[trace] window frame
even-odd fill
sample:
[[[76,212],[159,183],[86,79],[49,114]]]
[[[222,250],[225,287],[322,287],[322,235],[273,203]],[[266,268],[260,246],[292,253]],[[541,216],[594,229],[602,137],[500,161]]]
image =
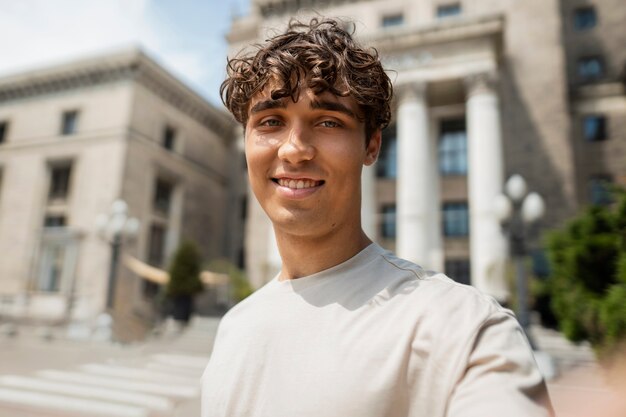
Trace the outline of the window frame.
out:
[[[394,202],[389,204],[383,204],[381,207],[380,236],[384,239],[395,239],[397,236],[397,206]]]
[[[610,191],[610,186],[614,183],[613,178],[610,174],[595,174],[589,176],[587,180],[588,198],[588,203],[594,206],[610,206],[614,201],[613,197]]]
[[[462,284],[471,285],[471,260],[468,258],[454,258],[450,259],[446,259],[444,262],[444,271],[445,275],[457,282]],[[456,273],[460,270],[467,273]],[[458,266],[463,265],[460,267]]]
[[[80,110],[76,109],[72,109],[70,110],[63,110],[61,118],[61,125],[60,134],[63,136],[69,136],[74,135],[78,133],[78,127],[80,114]]]
[[[470,226],[469,205],[467,201],[451,201],[447,202],[444,202],[441,209],[442,213],[442,220],[443,236],[449,238],[464,238],[470,235]],[[446,214],[454,210],[460,208],[464,208],[460,213],[465,213],[464,218],[450,219]],[[461,222],[461,226],[457,232],[456,227],[451,227],[457,223],[455,222]],[[449,220],[455,221],[453,223]]]
[[[398,12],[385,14],[381,16],[380,26],[385,29],[394,28],[404,26],[405,22],[405,17],[404,12],[400,11]]]
[[[44,217],[44,228],[54,228],[67,227],[68,223],[66,214],[46,214]]]
[[[177,138],[178,134],[177,129],[170,124],[164,126],[162,133],[162,139],[161,144],[165,149],[173,152],[176,151]]]
[[[157,176],[154,182],[154,188],[152,202],[152,208],[154,212],[166,216],[168,216],[171,210],[174,193],[175,186],[176,186],[174,182],[163,177]],[[162,203],[164,197],[162,193],[164,190],[164,188],[159,186],[166,186],[168,189],[167,204]]]
[[[396,124],[392,124],[382,131],[382,140],[380,152],[376,164],[376,177],[383,179],[397,179],[397,170],[398,154],[397,149],[398,145],[397,130]]]
[[[8,135],[10,124],[9,120],[3,119],[4,120],[0,120],[0,145],[6,143],[8,138]]]
[[[68,201],[71,194],[74,165],[72,160],[49,162],[48,165],[49,176],[47,198],[48,202],[59,201]],[[60,169],[67,170],[67,174],[64,183],[64,192],[62,193],[59,191],[55,185],[55,171]]]
[[[451,3],[446,3],[437,5],[435,11],[435,17],[438,19],[445,19],[455,17],[462,15],[462,6],[461,2],[453,2]],[[456,10],[451,13],[450,10]]]
[[[599,55],[590,55],[588,56],[582,56],[577,59],[576,65],[576,69],[577,75],[580,80],[584,82],[590,82],[599,80],[603,79],[606,75],[606,64],[603,56]],[[588,72],[588,68],[584,69],[592,64],[592,61],[598,64],[599,69],[597,73]]]
[[[608,126],[608,117],[604,114],[586,114],[588,115],[583,115],[581,121],[582,135],[586,143],[593,143],[606,141],[609,137]],[[592,120],[596,120],[600,122],[595,135],[589,135],[587,124]]]
[[[469,167],[468,162],[468,154],[467,131],[466,122],[465,118],[457,118],[453,119],[443,119],[439,121],[439,136],[437,142],[437,156],[438,172],[442,177],[459,176],[467,176]],[[450,143],[457,144],[449,141],[460,136],[462,134],[463,139],[461,147],[451,147],[448,150],[443,148],[446,143]],[[462,158],[463,163],[457,164],[444,164],[444,161],[456,161],[457,163],[462,160],[458,158]],[[454,137],[445,135],[455,135]]]
[[[582,32],[590,30],[598,26],[598,15],[596,10],[593,5],[585,5],[580,7],[575,8],[572,12],[572,26],[576,32]],[[584,23],[585,18],[588,18],[589,16],[593,16],[593,21],[591,24],[587,23]],[[586,16],[583,15],[590,12],[590,14]]]

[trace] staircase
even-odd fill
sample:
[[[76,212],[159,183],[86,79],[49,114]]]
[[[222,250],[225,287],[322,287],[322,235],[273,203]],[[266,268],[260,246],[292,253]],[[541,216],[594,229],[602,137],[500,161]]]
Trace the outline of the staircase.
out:
[[[187,328],[181,330],[171,321],[159,336],[140,346],[130,347],[127,352],[96,362],[80,364],[70,368],[37,370],[24,375],[14,374],[4,374],[0,369],[0,417],[181,417],[197,417],[200,412],[200,378],[208,360],[218,321],[213,318],[195,318]]]

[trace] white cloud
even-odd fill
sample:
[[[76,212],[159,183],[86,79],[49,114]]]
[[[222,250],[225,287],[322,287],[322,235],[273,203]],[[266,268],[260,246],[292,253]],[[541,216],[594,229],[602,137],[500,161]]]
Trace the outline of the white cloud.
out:
[[[138,44],[148,31],[143,19],[147,4],[147,0],[57,0],[53,1],[39,0],[24,0],[17,2],[6,0],[0,0],[0,56],[4,57],[0,63],[0,73],[14,72],[26,68],[44,65],[52,61],[59,61],[125,45]]]
[[[186,33],[185,16],[178,16],[179,21],[174,21],[167,8],[177,7],[176,3],[153,3],[149,0],[0,0],[0,76],[133,45],[139,45],[184,81],[190,84],[215,101],[217,96],[217,79],[221,77],[225,51],[222,34],[217,32],[213,35],[207,32],[197,35]],[[220,19],[219,13],[227,11],[227,3],[217,2],[210,19]],[[192,11],[200,10],[205,4],[192,2],[184,5]],[[214,22],[207,22],[208,27],[214,26]]]

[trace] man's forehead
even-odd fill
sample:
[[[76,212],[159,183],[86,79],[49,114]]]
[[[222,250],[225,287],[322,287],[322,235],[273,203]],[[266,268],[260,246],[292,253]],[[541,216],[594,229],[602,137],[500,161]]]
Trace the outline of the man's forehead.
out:
[[[294,103],[303,100],[309,101],[311,108],[315,109],[320,108],[342,110],[349,110],[353,117],[359,117],[361,112],[360,107],[354,98],[350,96],[339,96],[327,90],[316,95],[310,88],[302,88],[297,92],[295,101],[291,96],[273,99],[271,94],[279,88],[274,84],[273,86],[269,85],[252,97],[249,103],[248,112],[250,114],[266,108],[286,108],[290,103]]]

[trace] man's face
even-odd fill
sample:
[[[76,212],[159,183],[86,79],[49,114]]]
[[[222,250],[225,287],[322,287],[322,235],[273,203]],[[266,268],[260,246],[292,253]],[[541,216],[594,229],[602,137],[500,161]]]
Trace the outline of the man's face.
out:
[[[352,97],[338,97],[327,91],[317,96],[309,89],[301,91],[297,103],[288,98],[272,101],[268,87],[251,100],[245,136],[245,148],[251,187],[256,197],[278,231],[309,238],[322,237],[352,227],[360,229],[360,182],[362,166],[374,163],[380,147],[380,131],[376,131],[366,147],[364,123],[359,121],[359,107]]]

